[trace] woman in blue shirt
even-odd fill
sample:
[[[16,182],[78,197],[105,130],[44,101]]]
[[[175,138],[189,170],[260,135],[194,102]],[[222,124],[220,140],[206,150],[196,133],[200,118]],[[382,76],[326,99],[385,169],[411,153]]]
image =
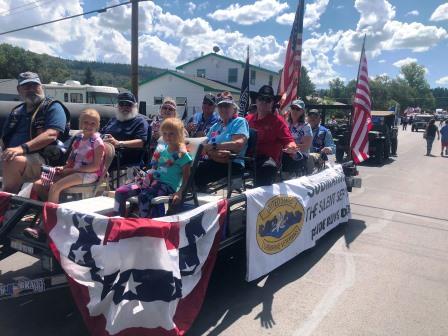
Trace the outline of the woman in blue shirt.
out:
[[[243,157],[247,149],[247,141],[249,137],[249,128],[247,122],[244,118],[237,116],[238,108],[232,96],[229,92],[226,91],[217,95],[218,101],[217,105],[219,115],[221,120],[214,124],[210,129],[207,135],[208,140],[206,145],[204,145],[204,152],[206,159],[199,164],[195,174],[195,183],[199,190],[205,189],[206,185],[211,182],[216,181],[227,176],[229,154],[234,153],[239,155],[232,162],[232,171],[234,175],[240,175],[244,167],[244,160],[240,157]]]

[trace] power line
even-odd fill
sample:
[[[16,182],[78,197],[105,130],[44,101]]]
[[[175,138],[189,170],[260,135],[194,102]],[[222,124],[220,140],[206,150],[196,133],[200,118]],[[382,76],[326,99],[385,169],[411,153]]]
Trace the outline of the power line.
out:
[[[51,3],[49,2],[53,2],[56,0],[49,0],[45,1],[43,0],[39,0],[41,1],[36,1],[32,4],[33,3],[29,3],[28,5],[33,5],[32,7],[24,8],[22,10],[11,13],[13,12],[8,13],[10,14],[0,16],[2,17],[2,18],[15,15],[31,10],[35,8],[40,7],[44,4]],[[17,10],[20,7],[16,7]]]
[[[2,14],[13,12],[14,10],[29,6],[30,5],[34,5],[39,2],[43,1],[45,0],[37,0],[35,1],[31,1],[33,2],[26,3],[22,5],[3,11],[0,12],[0,16]]]
[[[125,5],[132,4],[132,0],[127,2],[121,3],[114,5],[91,11],[62,18],[33,25],[20,28],[0,33],[0,36],[3,35],[28,29],[37,27],[45,25],[62,21],[82,16],[94,13],[103,13],[107,11],[109,9]]]

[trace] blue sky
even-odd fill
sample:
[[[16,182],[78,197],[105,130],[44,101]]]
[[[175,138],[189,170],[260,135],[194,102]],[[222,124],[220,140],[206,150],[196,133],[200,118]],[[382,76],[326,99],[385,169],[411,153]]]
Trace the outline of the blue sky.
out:
[[[427,78],[432,86],[448,86],[448,68],[445,63],[448,52],[448,2],[437,0],[354,0],[308,0],[305,15],[303,63],[309,69],[312,80],[320,87],[326,87],[329,80],[339,77],[345,80],[353,79],[356,75],[362,36],[367,33],[367,45],[370,76],[385,74],[394,78],[399,72],[399,65],[415,60],[427,69]],[[220,53],[233,58],[244,59],[246,44],[251,46],[251,63],[275,70],[282,68],[286,46],[297,1],[267,0],[219,1],[172,1],[163,0],[140,3],[140,63],[167,68],[172,68],[210,51],[215,44],[221,48]],[[11,35],[0,36],[0,42],[8,42],[35,51],[73,59],[85,59],[118,62],[129,62],[130,52],[130,6],[123,6],[100,15],[96,14],[83,18]],[[59,17],[99,8],[120,1],[41,0],[18,13],[15,7],[29,4],[31,0],[0,0],[0,31],[6,30]]]

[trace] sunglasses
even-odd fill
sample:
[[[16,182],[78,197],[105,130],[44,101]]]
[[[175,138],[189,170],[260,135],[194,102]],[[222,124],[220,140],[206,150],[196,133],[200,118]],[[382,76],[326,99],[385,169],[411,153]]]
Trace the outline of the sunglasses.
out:
[[[175,109],[171,107],[164,105],[166,106],[162,106],[161,109],[162,110],[168,111],[170,112],[174,112],[175,110]]]
[[[134,104],[130,102],[126,101],[120,101],[119,103],[118,101],[118,106],[123,107],[132,107]]]
[[[259,101],[269,103],[273,102],[275,100],[271,97],[264,97],[262,96],[258,98]]]

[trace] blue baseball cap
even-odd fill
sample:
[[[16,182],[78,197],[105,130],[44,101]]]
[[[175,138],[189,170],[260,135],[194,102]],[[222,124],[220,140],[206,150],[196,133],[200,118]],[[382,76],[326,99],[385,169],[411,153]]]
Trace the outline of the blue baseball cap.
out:
[[[18,80],[18,84],[19,86],[32,82],[40,85],[42,84],[38,74],[33,72],[28,71],[19,74],[17,80]]]
[[[134,95],[130,92],[123,92],[119,94],[118,93],[117,99],[118,103],[121,102],[129,102],[135,104],[137,101]]]

